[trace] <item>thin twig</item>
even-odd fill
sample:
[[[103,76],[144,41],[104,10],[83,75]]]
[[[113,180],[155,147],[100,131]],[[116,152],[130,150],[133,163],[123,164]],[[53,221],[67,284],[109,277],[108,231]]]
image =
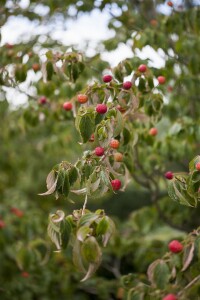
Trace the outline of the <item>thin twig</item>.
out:
[[[188,289],[192,286],[199,280],[200,280],[200,275],[199,275],[196,277],[186,286],[178,293],[178,296],[181,296],[184,292],[184,291]]]
[[[88,197],[87,193],[85,196],[85,199],[82,211],[82,216],[84,213],[86,208]]]

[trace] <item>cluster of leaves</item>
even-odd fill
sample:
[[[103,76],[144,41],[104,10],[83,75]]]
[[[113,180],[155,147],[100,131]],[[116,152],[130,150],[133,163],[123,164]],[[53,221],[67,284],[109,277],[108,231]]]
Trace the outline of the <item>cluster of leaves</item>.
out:
[[[198,271],[200,260],[200,228],[191,232],[182,243],[184,247],[182,253],[176,253],[168,252],[160,259],[158,259],[149,265],[147,272],[147,276],[141,278],[135,274],[130,274],[122,277],[122,284],[128,292],[127,299],[160,299],[170,293],[177,295],[178,299],[190,299],[199,294],[199,283],[200,277]]]
[[[79,178],[79,186],[81,189],[71,191],[78,194],[85,193],[89,195],[96,193],[100,195],[105,193],[111,186],[109,181],[117,176],[125,176],[125,181],[128,180],[127,168],[131,173],[133,170],[133,165],[131,165],[131,158],[133,149],[139,139],[146,135],[148,140],[148,132],[150,125],[154,123],[160,117],[163,102],[161,93],[154,93],[155,87],[153,81],[153,75],[149,69],[143,76],[139,71],[135,71],[132,77],[132,88],[128,90],[123,89],[122,83],[115,80],[108,84],[103,84],[95,83],[89,86],[83,91],[88,98],[88,102],[80,107],[76,99],[74,101],[75,116],[76,118],[75,123],[76,127],[79,132],[82,139],[82,143],[89,147],[92,145],[93,150],[86,150],[83,155],[73,166],[67,162],[63,162],[55,167],[51,173],[47,176],[47,192],[42,195],[46,195],[54,193],[55,191],[68,196],[71,187]],[[116,151],[109,146],[112,139],[117,139],[120,144],[119,150],[124,154],[124,158],[123,163],[114,162],[113,155]],[[99,114],[96,110],[97,103],[103,103],[107,105],[107,112],[104,114]],[[104,155],[99,158],[95,154],[93,149],[98,146],[103,147],[105,151]],[[134,127],[141,127],[140,132],[136,133],[132,132]],[[129,61],[124,61],[120,66],[129,64]],[[93,134],[93,139],[91,143],[90,139]]]
[[[101,261],[102,252],[100,246],[106,246],[115,229],[115,226],[113,222],[110,218],[106,216],[103,210],[98,210],[93,213],[88,210],[75,210],[72,215],[68,215],[66,218],[63,211],[58,211],[54,214],[50,215],[50,218],[48,228],[48,234],[53,242],[56,246],[58,250],[66,248],[69,242],[71,243],[73,248],[72,253],[73,257],[73,261],[75,265],[81,272],[85,273],[85,277],[81,280],[83,281],[87,280],[96,270],[99,266]]]
[[[175,201],[178,201],[180,204],[189,206],[194,207],[196,207],[200,198],[200,192],[199,187],[200,187],[199,183],[200,179],[200,173],[196,168],[196,164],[200,162],[200,156],[196,156],[190,163],[189,166],[189,173],[190,174],[176,173],[173,179],[169,182],[168,189],[169,196]]]

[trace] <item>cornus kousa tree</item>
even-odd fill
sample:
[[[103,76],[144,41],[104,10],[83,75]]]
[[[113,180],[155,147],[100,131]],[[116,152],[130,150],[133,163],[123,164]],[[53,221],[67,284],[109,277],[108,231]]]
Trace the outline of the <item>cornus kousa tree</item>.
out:
[[[75,120],[75,126],[80,134],[80,140],[83,150],[83,156],[74,163],[63,161],[54,167],[47,177],[47,192],[40,195],[46,196],[54,193],[57,200],[61,196],[72,199],[74,194],[78,195],[85,200],[82,208],[78,210],[74,210],[71,215],[66,216],[64,211],[57,211],[57,213],[50,215],[50,221],[48,227],[48,233],[58,250],[66,247],[69,243],[72,247],[72,254],[74,263],[85,275],[84,280],[88,279],[96,270],[101,262],[102,252],[101,248],[106,246],[115,230],[115,225],[111,218],[106,215],[104,210],[100,209],[94,212],[89,211],[86,206],[91,198],[102,196],[109,191],[115,192],[119,190],[123,191],[130,181],[133,165],[131,165],[131,156],[135,146],[143,135],[149,136],[158,133],[155,127],[149,133],[149,126],[156,123],[161,117],[161,111],[163,104],[162,94],[155,91],[156,86],[154,84],[152,71],[144,65],[140,66],[138,70],[131,70],[131,74],[126,71],[126,65],[129,62],[122,63],[125,71],[131,77],[131,81],[122,82],[114,76],[103,76],[102,81],[89,85],[79,94],[73,98],[70,108],[73,107],[73,113]],[[145,112],[145,104],[150,98],[153,112],[152,117]],[[63,109],[69,108],[69,102],[63,103]],[[119,109],[119,105],[124,108],[123,114]]]
[[[97,82],[88,86],[79,94],[72,99],[73,112],[75,120],[75,125],[80,135],[80,143],[84,149],[83,156],[74,164],[64,161],[54,167],[47,177],[47,192],[40,195],[46,196],[54,193],[57,200],[61,196],[72,199],[74,193],[84,199],[83,207],[66,216],[64,211],[58,211],[50,216],[48,228],[48,234],[59,251],[71,244],[73,261],[77,268],[85,274],[83,281],[89,278],[99,267],[102,257],[102,247],[106,246],[115,231],[115,225],[111,218],[106,215],[104,210],[100,209],[94,212],[89,211],[86,206],[91,198],[102,196],[109,191],[115,192],[119,190],[124,191],[130,180],[131,176],[140,183],[140,179],[134,173],[135,164],[132,160],[132,155],[141,141],[145,136],[147,144],[153,145],[155,137],[158,133],[157,127],[150,127],[156,124],[161,118],[163,103],[163,98],[159,90],[159,84],[163,84],[166,80],[164,76],[159,76],[158,85],[154,84],[154,77],[152,71],[144,65],[135,70],[129,74],[126,67],[130,62],[126,61],[120,64],[131,78],[129,89],[113,75],[112,80],[105,83]],[[167,253],[162,259],[158,259],[149,266],[147,274],[149,282],[153,285],[148,287],[144,282],[136,283],[130,275],[123,277],[123,283],[126,288],[133,285],[129,292],[127,297],[136,297],[142,294],[144,299],[150,293],[152,297],[163,296],[163,299],[181,299],[184,289],[180,291],[179,285],[169,288],[177,294],[171,294],[164,296],[165,291],[159,293],[157,289],[161,290],[171,283],[180,280],[178,271],[183,272],[187,270],[195,255],[195,243],[199,244],[199,231],[195,230],[184,242],[184,245],[175,239],[169,243],[169,249],[171,253]],[[200,198],[199,187],[199,168],[200,156],[196,156],[189,164],[189,173],[173,173],[169,171],[165,173],[165,178],[169,181],[168,188],[169,196],[174,200],[191,207],[196,207]],[[157,197],[155,189],[156,183],[154,178],[144,174],[148,186],[153,197]],[[198,282],[200,275],[187,284],[186,289]],[[80,102],[80,96],[88,100]],[[119,106],[124,108],[123,112],[119,111]],[[184,262],[180,263],[181,255]],[[179,256],[173,256],[181,252]]]
[[[3,1],[0,23],[2,27],[0,74],[0,117],[2,121],[0,157],[0,191],[3,195],[0,210],[1,279],[0,298],[7,300],[47,299],[116,300],[179,300],[198,299],[200,292],[200,239],[199,216],[200,184],[200,156],[199,149],[200,131],[199,90],[199,52],[200,48],[199,7],[194,1],[105,1],[46,1],[40,2],[33,0],[26,2],[21,1]],[[112,30],[112,37],[99,43],[94,56],[86,56],[90,43],[82,47],[71,46],[60,40],[52,27],[60,29],[65,37],[65,19],[75,20],[87,12],[92,14],[98,11],[109,14],[108,28]],[[31,37],[20,37],[13,43],[6,34],[6,27],[17,17],[38,27]],[[132,55],[112,67],[104,60],[98,50],[113,51],[120,45],[126,46]],[[141,59],[140,50],[151,53],[148,59]],[[25,104],[17,107],[18,100],[24,100]],[[38,195],[45,187],[46,175],[46,191]]]

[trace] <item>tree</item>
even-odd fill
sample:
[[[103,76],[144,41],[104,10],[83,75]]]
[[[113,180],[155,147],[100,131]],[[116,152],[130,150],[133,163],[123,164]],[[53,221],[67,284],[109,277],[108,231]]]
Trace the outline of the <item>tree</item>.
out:
[[[114,15],[112,1],[78,3],[71,1],[70,4],[45,2],[49,9],[44,18],[36,11],[37,2],[31,1],[24,10],[20,6],[20,2],[11,3],[7,2],[2,9],[2,26],[10,16],[21,13],[32,20],[37,19],[38,24],[50,23],[55,19],[70,15],[70,10],[65,10],[73,5],[78,14],[98,8],[110,10],[111,16],[109,25],[116,33],[114,38],[102,42],[107,50],[113,50],[122,42],[131,44],[134,53],[148,45],[156,50],[161,49],[165,62],[165,68],[159,69],[150,66],[150,61],[141,59],[136,55],[132,58],[123,61],[113,69],[97,55],[89,58],[74,49],[69,52],[59,42],[52,39],[50,30],[42,44],[39,36],[30,37],[29,43],[16,45],[6,44],[1,49],[2,117],[4,123],[9,120],[9,126],[4,125],[1,135],[5,141],[1,156],[3,169],[7,171],[8,176],[0,186],[6,201],[10,196],[19,199],[18,193],[24,193],[25,198],[31,195],[30,182],[26,191],[26,179],[18,179],[15,185],[15,174],[24,170],[24,162],[35,183],[38,171],[41,179],[45,175],[41,170],[41,160],[34,156],[36,153],[45,159],[42,167],[55,165],[47,177],[47,192],[42,195],[49,195],[54,193],[59,202],[59,209],[50,214],[48,229],[48,234],[59,251],[70,243],[72,247],[73,262],[84,275],[73,274],[74,268],[69,257],[71,251],[69,247],[56,258],[58,262],[52,264],[52,269],[66,261],[71,274],[66,278],[69,283],[67,288],[59,288],[62,297],[76,294],[83,299],[88,299],[93,293],[100,299],[162,299],[170,292],[180,299],[195,298],[199,292],[199,228],[186,236],[185,233],[198,226],[198,208],[192,211],[192,207],[197,207],[199,199],[199,171],[198,166],[199,114],[196,102],[198,98],[199,60],[198,56],[199,42],[199,9],[188,2],[181,8],[174,3],[170,16],[164,16],[157,13],[154,1],[144,2],[132,1],[124,3],[117,1],[118,15]],[[41,207],[48,211],[51,206],[46,204],[32,205],[24,219],[23,212],[10,204],[2,207],[2,226],[3,234],[1,242],[4,249],[3,257],[7,256],[16,262],[16,266],[20,269],[23,280],[29,276],[25,267],[34,274],[40,273],[46,280],[45,290],[52,284],[48,276],[50,265],[42,270],[40,266],[47,262],[50,254],[49,242],[37,238],[44,226],[43,214],[39,213],[35,225],[31,216]],[[132,213],[128,221],[124,222],[115,221],[97,206],[93,211],[86,209],[98,199],[109,191],[125,190],[132,176],[134,188],[139,190],[144,197],[148,197],[148,206]],[[28,106],[15,111],[9,111],[5,95],[7,88],[22,91],[23,83],[34,72],[43,76],[23,91],[30,100]],[[25,288],[24,299],[36,297],[46,297],[46,291],[34,286],[31,280],[17,286],[13,280],[10,292],[4,292],[5,299]],[[165,254],[167,241],[177,238],[182,239],[183,250],[176,254],[172,251]],[[72,211],[63,209],[63,198],[76,202],[82,199],[83,207],[74,207],[67,202]],[[31,160],[19,158],[15,153],[22,144],[31,156]],[[65,136],[67,131],[70,144],[74,144],[72,151],[67,153],[67,162],[62,147],[66,147]],[[5,284],[11,273],[17,271],[4,263],[3,274]],[[83,283],[73,283],[74,278],[86,280],[97,271],[97,276]],[[67,276],[61,270],[54,279],[61,281]],[[14,216],[23,222],[13,220],[13,226],[10,230],[6,224]],[[39,58],[41,49],[46,49],[44,61]],[[25,142],[27,133],[34,146],[33,148]],[[17,240],[17,230],[23,234],[23,239]],[[169,195],[175,202],[170,201],[166,191],[167,178]],[[74,117],[78,136],[72,127]],[[83,148],[82,157],[75,161],[74,156],[80,155]],[[3,161],[8,154],[11,158],[11,162]],[[63,156],[62,162],[58,164],[56,157]],[[24,201],[24,211],[29,207],[26,200]],[[48,140],[46,135],[52,131],[52,137]],[[7,246],[10,240],[13,246],[12,250]],[[81,147],[77,146],[74,140],[81,142]],[[109,245],[102,255],[102,247]],[[107,67],[106,77],[101,75]],[[6,215],[9,208],[13,216]],[[25,134],[19,140],[19,132]],[[186,206],[180,208],[177,202]],[[57,296],[50,292],[52,299]],[[117,233],[113,224],[117,224]],[[130,75],[130,80],[123,79]],[[143,275],[148,268],[147,276]],[[87,83],[93,77],[92,83]],[[70,124],[71,129],[65,127]],[[6,269],[11,270],[8,275]]]

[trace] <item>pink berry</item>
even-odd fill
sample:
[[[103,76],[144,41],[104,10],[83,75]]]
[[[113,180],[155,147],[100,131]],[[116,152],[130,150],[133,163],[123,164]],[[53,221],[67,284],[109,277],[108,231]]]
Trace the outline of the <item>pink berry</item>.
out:
[[[123,83],[123,87],[124,89],[129,90],[132,86],[132,82],[128,81],[127,81]]]
[[[112,141],[111,139],[110,146],[111,148],[115,149],[119,148],[120,143],[119,142],[118,140],[114,139]]]
[[[98,156],[103,156],[104,154],[104,148],[100,147],[96,147],[95,150],[95,154]]]
[[[151,21],[150,19],[150,24],[153,26],[157,26],[158,25],[158,21],[154,19],[152,19]]]
[[[63,105],[63,109],[67,111],[73,110],[72,109],[72,103],[70,102],[65,102]]]
[[[46,104],[47,102],[47,98],[45,96],[41,96],[43,97],[40,97],[39,102],[39,104]]]
[[[196,169],[196,170],[200,171],[200,162],[199,162],[195,165]]]
[[[33,63],[32,68],[36,73],[38,70],[40,70],[40,64],[38,63]]]
[[[138,71],[142,73],[146,72],[147,68],[147,66],[143,64],[138,67]]]
[[[111,82],[113,77],[110,75],[104,75],[103,78],[103,82],[107,83]]]
[[[173,87],[172,86],[168,86],[167,88],[168,92],[172,92],[173,91]]]
[[[183,250],[183,246],[178,240],[175,240],[171,241],[168,245],[169,250],[174,253],[178,253],[182,251]]]
[[[173,7],[173,5],[172,1],[168,1],[167,4],[168,6]]]
[[[27,272],[23,271],[22,273],[21,271],[21,275],[23,278],[27,278],[31,275]]]
[[[151,128],[149,131],[149,133],[151,136],[155,136],[159,133],[158,132],[157,128],[153,128],[155,127]]]
[[[0,220],[0,229],[5,227],[6,225],[4,221],[2,220]]]
[[[13,207],[11,207],[10,211],[15,215],[20,218],[24,216],[24,212],[17,208]]]
[[[169,180],[173,179],[173,173],[170,171],[169,171],[165,173],[165,178]]]
[[[84,94],[79,94],[77,97],[78,102],[82,104],[86,103],[87,101],[88,103],[88,96]]]
[[[166,82],[166,78],[163,76],[159,76],[157,79],[159,83],[160,84],[164,84]]]
[[[107,111],[107,106],[104,104],[98,104],[96,107],[96,111],[101,114],[105,114]]]
[[[113,190],[119,190],[121,187],[121,181],[119,179],[115,179],[111,181],[111,183]]]
[[[178,300],[178,298],[173,294],[169,294],[167,295],[163,298],[161,299],[164,300]]]
[[[90,142],[94,142],[94,141],[95,138],[94,133],[90,136],[89,140]]]

